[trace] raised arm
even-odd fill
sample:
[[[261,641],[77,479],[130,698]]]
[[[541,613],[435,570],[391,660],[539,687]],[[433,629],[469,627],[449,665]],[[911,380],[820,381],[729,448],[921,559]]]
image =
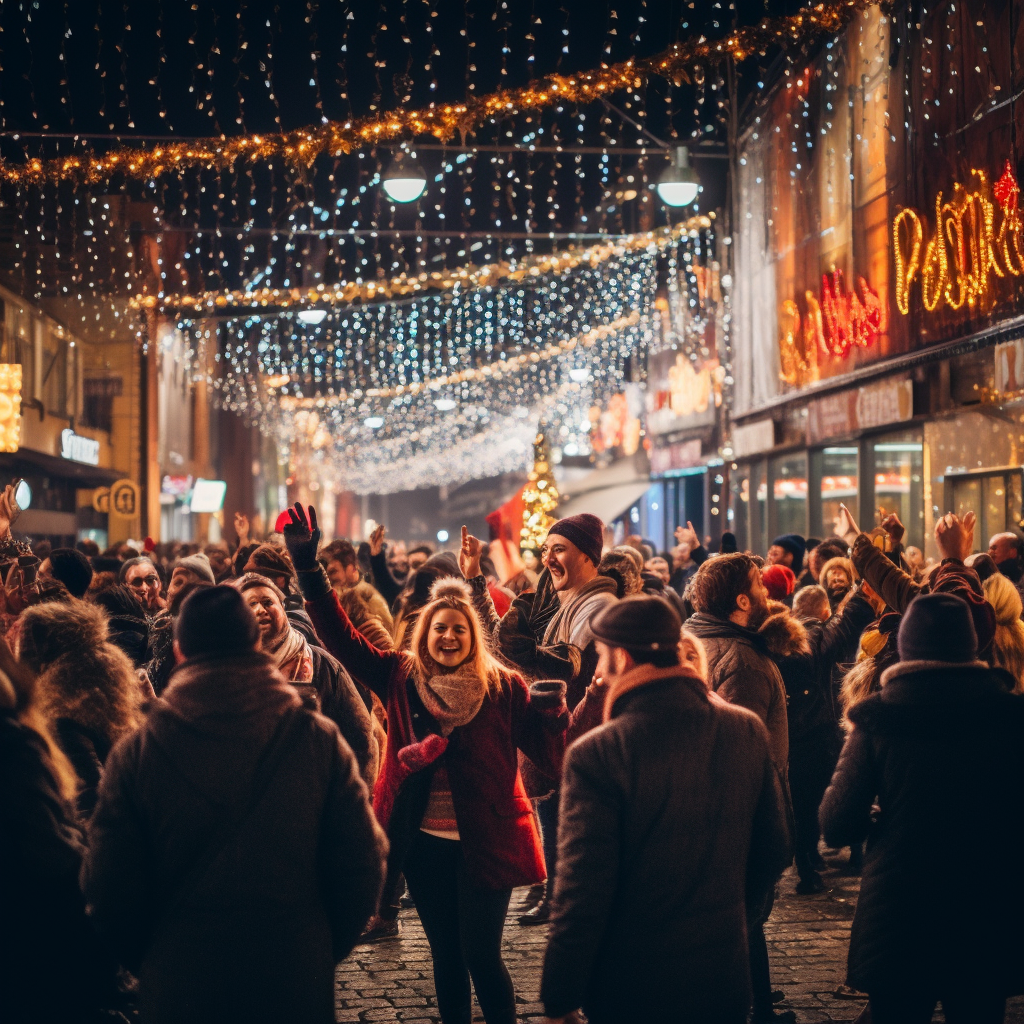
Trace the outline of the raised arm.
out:
[[[324,646],[354,677],[375,692],[386,705],[391,675],[401,656],[395,651],[382,651],[369,643],[353,626],[332,587],[325,571],[316,558],[321,535],[316,522],[315,510],[310,506],[308,520],[302,507],[298,504],[288,512],[292,522],[284,528],[285,542],[296,570],[297,579],[316,632]]]
[[[370,561],[374,585],[391,609],[402,589],[402,585],[393,576],[387,564],[384,541],[386,528],[380,524],[370,536]]]

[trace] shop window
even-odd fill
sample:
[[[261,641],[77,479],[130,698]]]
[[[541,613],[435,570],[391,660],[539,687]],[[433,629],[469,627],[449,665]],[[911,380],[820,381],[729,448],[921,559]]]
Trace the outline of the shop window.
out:
[[[729,506],[727,512],[727,529],[735,535],[738,550],[743,551],[748,550],[751,546],[750,499],[750,467],[745,465],[732,470],[730,474],[730,483]]]
[[[808,475],[806,454],[801,454],[772,459],[771,467],[774,520],[774,535],[795,534],[806,536],[807,524]]]
[[[997,533],[1020,530],[1022,514],[1022,472],[1019,468],[998,472],[947,476],[946,481],[947,506],[961,518],[969,511],[974,511],[977,517],[974,546],[975,550],[986,550],[989,538]]]
[[[825,448],[821,453],[821,479],[820,483],[821,507],[820,522],[812,525],[820,538],[832,537],[835,521],[838,516],[840,504],[845,504],[856,517],[858,494],[858,447],[850,446]]]
[[[875,523],[861,523],[863,528],[870,529],[886,514],[896,512],[906,528],[905,545],[923,548],[924,538],[924,470],[923,439],[920,431],[906,431],[872,438],[868,442],[873,460]]]

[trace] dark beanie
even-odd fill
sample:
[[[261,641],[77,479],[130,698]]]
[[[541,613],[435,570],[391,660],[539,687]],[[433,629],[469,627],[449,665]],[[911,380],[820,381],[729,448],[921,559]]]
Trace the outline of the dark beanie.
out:
[[[967,663],[977,659],[978,641],[970,608],[964,600],[952,594],[938,593],[923,595],[913,600],[903,615],[899,628],[897,643],[900,661],[932,661],[952,663]]]
[[[550,529],[548,535],[560,535],[572,543],[596,565],[601,561],[604,539],[603,533],[604,527],[602,520],[593,514],[583,513],[558,520]]]
[[[780,535],[772,541],[772,546],[779,546],[793,555],[793,562],[791,567],[795,575],[799,576],[802,570],[803,560],[805,552],[805,542],[803,537],[795,534]]]
[[[64,584],[73,597],[82,598],[87,591],[93,576],[93,570],[88,559],[82,552],[69,548],[58,548],[52,550],[49,556],[52,576]]]
[[[594,638],[611,646],[640,651],[667,650],[675,648],[680,643],[682,622],[676,610],[663,598],[651,595],[636,594],[608,604],[595,618],[590,625]]]
[[[240,593],[231,586],[201,587],[187,597],[183,603],[174,628],[174,635],[185,658],[217,657],[250,654],[255,650],[259,637],[259,629],[255,616]]]
[[[728,553],[735,553],[738,549],[735,535],[731,532],[726,531],[722,534],[719,548],[719,552],[723,554]]]

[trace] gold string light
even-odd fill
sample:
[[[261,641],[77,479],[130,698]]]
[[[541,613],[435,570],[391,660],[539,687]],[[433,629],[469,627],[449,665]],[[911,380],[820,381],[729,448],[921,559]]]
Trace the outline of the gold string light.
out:
[[[673,243],[681,232],[699,231],[711,226],[713,214],[693,217],[670,228],[630,235],[615,241],[593,245],[585,249],[568,249],[545,256],[528,257],[515,262],[504,261],[416,275],[401,274],[386,281],[345,282],[305,289],[299,288],[213,291],[192,295],[183,293],[163,296],[144,294],[133,296],[129,302],[130,309],[180,313],[184,315],[201,315],[228,309],[238,316],[270,307],[276,310],[312,306],[347,305],[357,301],[379,301],[431,291],[448,291],[456,287],[471,289],[494,286],[504,281],[522,281],[553,273],[563,273],[586,264],[594,268],[611,259],[654,246],[660,250]]]
[[[875,6],[889,6],[881,0],[828,0],[798,14],[761,21],[758,25],[738,29],[719,41],[709,41],[703,36],[676,44],[653,58],[623,62],[572,75],[552,74],[517,90],[501,90],[456,104],[443,104],[412,111],[395,110],[382,115],[327,123],[286,132],[253,134],[163,144],[151,149],[120,147],[102,156],[88,153],[45,160],[35,158],[21,164],[0,160],[0,181],[16,184],[37,184],[67,180],[96,185],[118,175],[137,180],[149,180],[168,172],[179,172],[192,167],[227,168],[239,162],[250,164],[278,157],[297,167],[310,167],[322,153],[336,156],[383,144],[390,144],[430,135],[444,142],[473,133],[490,120],[567,104],[581,106],[625,89],[639,89],[647,78],[655,74],[679,84],[691,81],[691,70],[716,66],[728,59],[738,62],[776,46],[798,48],[824,34],[836,34],[855,14]]]

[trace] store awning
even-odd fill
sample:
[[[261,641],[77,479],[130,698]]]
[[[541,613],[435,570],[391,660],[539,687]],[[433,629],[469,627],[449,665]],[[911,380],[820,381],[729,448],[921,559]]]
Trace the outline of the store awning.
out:
[[[606,524],[612,522],[628,510],[652,485],[648,472],[639,471],[635,458],[621,459],[605,468],[595,470],[566,488],[568,495],[558,506],[557,515],[561,518],[582,513],[590,513],[598,516]]]
[[[14,453],[0,453],[0,477],[5,478],[4,483],[15,477],[41,474],[61,479],[73,481],[77,487],[84,489],[110,485],[120,479],[124,474],[116,470],[104,467],[94,466],[68,459],[61,458],[31,449],[24,448]]]

